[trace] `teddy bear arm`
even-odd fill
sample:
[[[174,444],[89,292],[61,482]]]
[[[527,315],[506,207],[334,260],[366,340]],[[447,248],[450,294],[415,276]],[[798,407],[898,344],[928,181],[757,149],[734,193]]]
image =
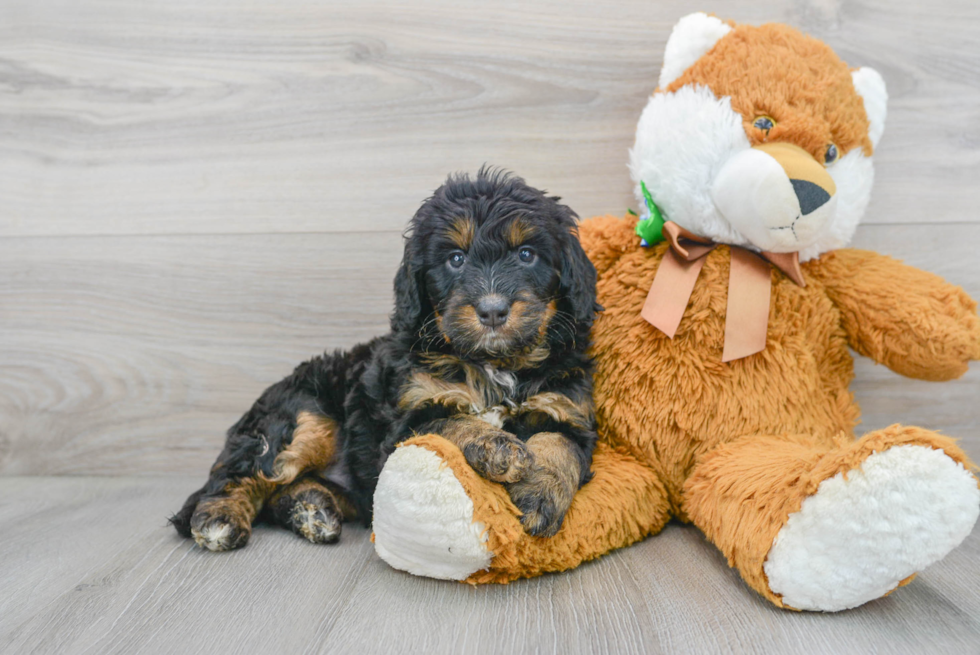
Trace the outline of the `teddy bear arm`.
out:
[[[622,218],[608,215],[593,217],[582,221],[579,225],[579,234],[581,245],[600,276],[613,265],[625,254],[640,248],[640,237],[636,235],[635,230],[637,217],[628,215]]]
[[[969,361],[980,359],[980,319],[977,315],[977,304],[960,287],[950,284],[938,276],[870,251],[843,249],[826,254],[809,270],[824,284],[830,298],[838,308],[849,343],[856,351],[908,377],[938,381],[958,378],[966,372]]]
[[[520,521],[521,514],[508,495],[505,487],[477,475],[454,444],[436,435],[422,435],[404,442],[387,461],[380,477],[374,503],[374,539],[377,552],[390,565],[414,574],[446,579],[465,580],[472,583],[505,582],[548,572],[565,570],[659,531],[670,517],[670,505],[664,485],[649,466],[600,442],[593,453],[592,470],[594,477],[578,491],[558,533],[552,537],[532,537],[525,532]]]

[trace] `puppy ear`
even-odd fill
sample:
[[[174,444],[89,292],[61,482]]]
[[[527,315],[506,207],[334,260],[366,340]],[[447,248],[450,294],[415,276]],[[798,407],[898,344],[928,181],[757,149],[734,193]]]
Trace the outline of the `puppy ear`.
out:
[[[404,255],[394,280],[395,310],[390,318],[392,332],[413,332],[418,328],[422,317],[423,305],[424,283],[420,270],[420,263],[416,261],[416,257],[412,236],[407,236],[406,241]]]
[[[570,308],[576,323],[586,328],[591,328],[596,312],[601,311],[602,307],[596,303],[596,284],[597,278],[596,269],[585,253],[579,241],[577,226],[568,231],[563,248],[563,260],[561,272],[560,293],[563,300]]]

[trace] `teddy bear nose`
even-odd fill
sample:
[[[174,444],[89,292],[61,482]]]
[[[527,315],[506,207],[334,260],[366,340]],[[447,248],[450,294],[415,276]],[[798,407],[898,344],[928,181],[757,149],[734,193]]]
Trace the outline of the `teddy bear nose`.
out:
[[[506,321],[509,313],[510,303],[504,298],[498,295],[490,295],[480,299],[475,308],[480,321],[485,326],[493,328],[503,325]]]
[[[807,215],[814,211],[825,204],[830,200],[831,196],[827,191],[816,184],[803,179],[789,179],[792,185],[799,202],[802,214]]]

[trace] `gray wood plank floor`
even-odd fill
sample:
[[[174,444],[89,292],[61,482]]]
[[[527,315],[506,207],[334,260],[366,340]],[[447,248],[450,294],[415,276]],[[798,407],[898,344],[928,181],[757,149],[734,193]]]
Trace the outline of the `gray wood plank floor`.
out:
[[[795,613],[776,609],[749,590],[696,529],[671,523],[662,534],[569,572],[503,585],[477,587],[418,578],[391,569],[374,556],[366,529],[348,524],[337,546],[314,546],[282,530],[259,526],[245,550],[222,554],[207,553],[173,534],[161,519],[197,480],[189,478],[98,478],[0,477],[0,530],[0,579],[13,582],[0,597],[0,652],[102,653],[187,652],[380,653],[654,653],[765,652],[872,653],[975,652],[980,625],[980,601],[974,580],[964,576],[980,556],[980,528],[946,559],[924,572],[914,583],[889,597],[848,612],[828,615]]]
[[[657,77],[667,36],[677,18],[698,8],[744,22],[787,21],[830,43],[850,64],[876,66],[888,83],[891,99],[885,136],[876,156],[878,186],[854,245],[884,252],[944,276],[980,299],[980,39],[980,4],[972,0],[790,0],[558,2],[239,0],[142,3],[129,0],[5,0],[0,3],[0,653],[262,652],[974,652],[980,639],[980,532],[904,590],[854,611],[828,616],[777,611],[749,591],[696,529],[671,524],[661,535],[570,572],[507,585],[477,588],[410,577],[387,568],[374,554],[366,529],[348,525],[338,546],[316,547],[281,531],[260,527],[244,551],[214,556],[176,538],[163,520],[201,480],[221,444],[223,432],[266,386],[318,351],[353,345],[385,330],[404,223],[448,172],[497,163],[564,197],[583,217],[635,207],[625,163],[638,114]],[[954,436],[980,461],[980,365],[952,384],[911,381],[859,359],[853,389],[862,406],[865,430],[900,422],[923,424]]]

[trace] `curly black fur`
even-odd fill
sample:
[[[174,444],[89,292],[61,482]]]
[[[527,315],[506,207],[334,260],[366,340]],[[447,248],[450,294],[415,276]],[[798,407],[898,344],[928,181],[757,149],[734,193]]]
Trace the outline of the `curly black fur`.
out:
[[[532,413],[508,415],[501,428],[525,441],[538,432],[561,432],[571,441],[581,469],[581,484],[587,480],[596,436],[591,401],[592,364],[586,354],[589,333],[596,311],[596,272],[578,242],[574,211],[515,176],[483,167],[473,179],[465,175],[451,176],[419,209],[406,232],[404,257],[394,282],[395,300],[390,333],[347,351],[325,354],[300,365],[290,376],[266,390],[252,408],[227,432],[227,441],[207,481],[170,520],[181,535],[191,536],[192,515],[203,500],[222,497],[230,483],[254,476],[272,476],[274,459],[291,441],[301,411],[329,417],[339,425],[337,459],[330,471],[365,524],[370,524],[373,494],[383,462],[400,441],[433,430],[463,410],[435,402],[404,403],[405,390],[419,371],[438,381],[470,385],[476,394],[515,407],[536,394],[553,393],[566,397],[572,407],[583,407],[578,420]],[[494,294],[513,306],[511,317],[501,330],[487,330],[477,320],[473,308],[486,294]]]

